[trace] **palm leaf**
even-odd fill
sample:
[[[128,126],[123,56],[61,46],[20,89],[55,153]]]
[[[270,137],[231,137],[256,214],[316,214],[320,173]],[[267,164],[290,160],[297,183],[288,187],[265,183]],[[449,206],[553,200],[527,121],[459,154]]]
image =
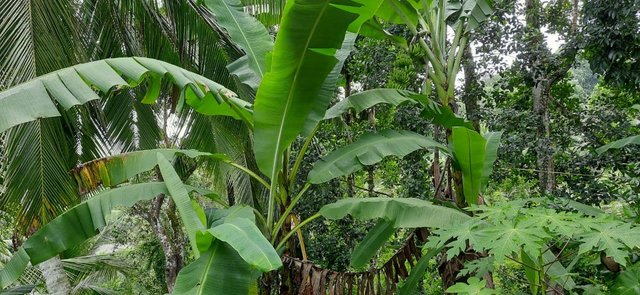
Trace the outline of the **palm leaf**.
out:
[[[338,149],[325,156],[315,163],[308,176],[308,181],[312,183],[322,183],[338,177],[350,174],[366,166],[375,164],[381,161],[384,157],[391,156],[395,156],[402,157],[416,150],[427,148],[438,148],[442,150],[447,150],[446,147],[438,143],[431,138],[407,131],[386,130],[379,133],[367,133],[360,138],[354,143]]]
[[[391,222],[395,228],[413,228],[424,227],[439,228],[459,225],[470,219],[469,216],[457,210],[451,208],[435,205],[427,201],[411,198],[381,198],[366,198],[358,199],[352,198],[340,200],[332,204],[327,205],[321,208],[319,212],[322,216],[328,219],[341,219],[349,215],[358,220],[385,219]]]

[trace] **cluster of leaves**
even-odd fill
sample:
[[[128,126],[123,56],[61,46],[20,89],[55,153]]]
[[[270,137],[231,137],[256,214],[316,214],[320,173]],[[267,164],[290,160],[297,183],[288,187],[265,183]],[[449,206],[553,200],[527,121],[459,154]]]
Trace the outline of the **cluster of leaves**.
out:
[[[580,259],[591,253],[602,253],[624,267],[634,258],[633,251],[640,248],[640,227],[617,219],[594,208],[573,202],[568,203],[581,211],[561,211],[553,209],[554,202],[544,199],[535,199],[504,202],[490,206],[482,205],[473,207],[474,217],[462,226],[438,229],[434,232],[426,246],[432,248],[447,247],[447,257],[453,257],[472,249],[482,252],[486,252],[488,256],[472,263],[467,264],[464,273],[473,273],[480,277],[489,272],[495,270],[496,265],[503,264],[507,261],[514,261],[524,266],[531,286],[537,286],[542,278],[549,276],[556,282],[569,289],[576,287],[568,270],[564,270],[560,263],[562,259],[573,256],[574,260],[569,268]]]

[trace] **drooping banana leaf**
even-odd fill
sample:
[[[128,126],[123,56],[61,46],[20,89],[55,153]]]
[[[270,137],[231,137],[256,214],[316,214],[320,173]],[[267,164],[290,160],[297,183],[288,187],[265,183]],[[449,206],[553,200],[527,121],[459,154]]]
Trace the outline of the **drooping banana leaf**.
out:
[[[152,199],[161,194],[170,194],[164,182],[135,184],[107,190],[99,193],[62,214],[41,228],[24,242],[21,248],[13,255],[11,259],[0,271],[0,288],[5,288],[15,282],[20,276],[30,261],[32,265],[36,265],[73,247],[96,235],[106,224],[110,214],[116,207],[130,207],[139,201]],[[189,186],[189,191],[202,191]]]
[[[250,15],[244,12],[244,7],[240,0],[207,0],[203,2],[214,14],[221,27],[225,29],[233,41],[237,44],[245,51],[246,55],[228,66],[229,72],[239,77],[241,81],[256,90],[263,76],[267,71],[266,66],[266,55],[273,47],[273,42],[265,27],[256,19]],[[247,71],[247,66],[250,71]]]
[[[356,113],[358,113],[379,104],[389,104],[393,106],[397,106],[406,103],[411,104],[428,100],[426,96],[421,95],[409,91],[396,89],[387,89],[381,88],[377,89],[367,90],[350,96],[337,103],[328,110],[325,115],[325,119],[331,119],[339,116],[350,109],[354,109]]]
[[[398,295],[407,295],[414,294],[414,291],[418,285],[418,282],[422,281],[430,260],[439,253],[440,253],[442,249],[437,249],[433,248],[428,250],[428,252],[418,260],[415,267],[412,269],[410,274],[404,282],[403,286],[400,289]]]
[[[331,100],[334,96],[334,90],[342,72],[342,69],[345,61],[353,49],[357,34],[353,33],[347,33],[343,42],[341,49],[338,50],[335,56],[337,61],[334,67],[326,78],[318,94],[314,99],[315,103],[309,115],[306,119],[302,135],[306,137],[310,135],[320,121],[322,121],[324,117]]]
[[[596,149],[597,153],[601,154],[611,149],[619,149],[624,147],[628,145],[640,145],[640,135],[635,135],[637,136],[633,136],[625,138],[615,141],[603,146]]]
[[[147,58],[133,57],[100,60],[82,64],[56,71],[0,92],[0,107],[3,111],[3,116],[0,116],[0,133],[14,126],[41,118],[60,116],[56,105],[66,109],[100,98],[94,89],[107,93],[113,89],[135,87],[148,78],[148,91],[143,103],[153,103],[159,94],[162,78],[167,76],[171,82],[183,92],[186,103],[199,112],[208,115],[220,115],[231,116],[238,119],[242,117],[250,118],[250,104],[237,98],[234,93],[222,86],[204,77],[165,62]]]
[[[158,166],[167,188],[175,204],[185,230],[190,242],[196,258],[200,257],[196,237],[196,233],[205,229],[205,225],[202,223],[207,221],[206,220],[202,221],[201,220],[193,206],[186,187],[171,164],[165,156],[159,153],[158,152],[157,157]],[[202,212],[203,218],[204,220],[204,212]]]
[[[279,256],[273,247],[256,226],[255,223],[246,218],[239,217],[225,218],[224,222],[218,225],[208,229],[202,234],[198,235],[199,245],[208,245],[215,239],[222,241],[229,245],[238,252],[245,262],[263,272],[267,272],[278,269],[282,266],[282,262]]]
[[[494,12],[493,4],[491,0],[458,0],[456,1],[451,1],[447,2],[446,11],[446,16],[450,22],[454,23],[466,19],[467,23],[465,31],[469,32],[479,27],[481,23],[488,19]],[[456,19],[451,19],[452,15]]]
[[[497,158],[498,149],[500,145],[501,135],[502,137],[502,132],[489,132],[483,135],[486,141],[485,158],[482,171],[481,184],[480,190],[481,192],[487,187],[489,180],[491,174],[493,170],[493,166]]]
[[[394,224],[388,220],[384,219],[380,219],[376,225],[370,230],[360,243],[356,246],[351,254],[351,266],[355,268],[360,268],[367,265],[370,260],[393,234],[395,231]]]
[[[258,91],[254,107],[256,157],[259,169],[274,180],[281,164],[281,155],[286,148],[304,128],[305,121],[317,102],[316,98],[325,84],[325,79],[334,68],[337,62],[336,53],[342,46],[347,29],[357,33],[361,24],[372,16],[381,1],[365,1],[361,0],[348,2],[336,0],[318,0],[308,1],[296,0],[287,2],[271,56],[270,71],[264,76]]]
[[[430,148],[438,148],[446,152],[447,148],[428,137],[415,133],[407,131],[386,130],[379,133],[367,133],[360,138],[354,143],[338,149],[330,153],[315,163],[308,176],[308,181],[315,184],[325,182],[337,177],[344,176],[359,170],[365,166],[375,164],[381,161],[384,157],[391,156],[396,156],[401,157],[419,149]]]
[[[462,172],[463,184],[463,191],[465,199],[469,205],[474,204],[478,204],[478,197],[480,192],[483,175],[483,169],[485,164],[486,150],[486,140],[478,133],[470,129],[463,127],[454,127],[452,130],[451,139],[452,153],[454,160],[454,164],[458,166]]]
[[[424,118],[430,120],[435,124],[448,128],[455,126],[465,126],[469,128],[473,128],[470,122],[468,122],[463,118],[456,116],[449,107],[444,107],[427,96],[404,90],[379,88],[365,91],[352,95],[337,103],[326,112],[324,119],[329,119],[337,117],[341,115],[349,109],[353,109],[357,112],[361,112],[369,108],[379,104],[389,104],[393,106],[408,104],[420,103],[425,108],[421,114]]]
[[[367,220],[383,218],[392,222],[395,228],[413,228],[424,227],[439,228],[447,226],[454,226],[465,222],[471,218],[469,216],[457,210],[451,208],[435,205],[430,202],[413,198],[351,198],[340,200],[332,204],[326,205],[318,212],[327,219],[341,219],[350,214],[353,218],[360,220]]]
[[[143,150],[126,153],[104,158],[94,160],[83,164],[74,169],[72,173],[78,184],[82,188],[88,191],[93,190],[101,184],[107,187],[118,185],[123,183],[135,176],[143,172],[151,170],[158,164],[157,154],[161,154],[171,161],[178,155],[184,155],[191,158],[195,158],[201,156],[209,156],[212,154],[191,150],[167,149],[154,149],[150,150]]]
[[[179,273],[172,294],[177,295],[191,295],[195,294],[226,295],[232,294],[242,295],[249,294],[252,285],[256,283],[258,273],[250,267],[231,246],[224,242],[219,240],[214,240],[208,250],[202,253],[200,257],[183,268]]]

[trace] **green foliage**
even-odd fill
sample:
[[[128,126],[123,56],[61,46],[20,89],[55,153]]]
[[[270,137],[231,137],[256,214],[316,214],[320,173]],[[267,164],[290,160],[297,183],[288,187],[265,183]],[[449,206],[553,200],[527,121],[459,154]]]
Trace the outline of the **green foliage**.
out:
[[[473,209],[476,213],[473,219],[461,226],[436,230],[427,244],[431,247],[447,247],[447,256],[454,256],[466,250],[468,245],[478,251],[486,251],[491,256],[482,259],[483,263],[466,265],[470,271],[480,276],[494,269],[495,264],[501,264],[511,260],[524,265],[530,270],[525,270],[526,276],[535,293],[539,286],[543,286],[543,278],[549,277],[566,288],[571,289],[571,279],[560,263],[560,257],[566,257],[570,247],[576,261],[585,258],[587,253],[601,253],[624,266],[631,258],[631,251],[640,247],[640,242],[637,238],[640,228],[620,221],[607,215],[587,216],[581,213],[558,211],[546,208],[550,203],[524,200],[501,203],[490,206],[478,206]],[[552,254],[548,251],[559,251],[558,253]]]
[[[367,133],[351,145],[343,147],[332,152],[315,163],[314,167],[310,172],[308,177],[311,183],[320,183],[328,181],[334,178],[350,174],[361,169],[365,166],[376,164],[388,156],[397,156],[401,157],[419,149],[432,148],[439,148],[446,151],[446,147],[436,142],[432,139],[409,131],[402,131],[386,130],[379,133]]]
[[[486,282],[476,277],[471,277],[467,283],[458,283],[447,289],[446,291],[452,293],[460,294],[479,295],[487,295],[496,294],[496,291],[486,287]]]

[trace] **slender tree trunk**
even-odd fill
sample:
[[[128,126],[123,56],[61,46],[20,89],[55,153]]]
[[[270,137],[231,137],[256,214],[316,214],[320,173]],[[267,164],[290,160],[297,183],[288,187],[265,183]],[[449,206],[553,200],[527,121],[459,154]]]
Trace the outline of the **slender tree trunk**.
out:
[[[39,264],[38,267],[42,273],[45,280],[45,285],[49,294],[54,295],[67,295],[71,293],[71,285],[63,267],[62,262],[59,256],[56,256],[52,258]]]
[[[541,192],[547,194],[551,194],[555,189],[554,153],[553,144],[551,140],[551,130],[550,121],[549,102],[550,98],[549,94],[551,85],[547,79],[540,79],[535,82],[533,90],[533,112],[535,117],[536,127],[536,134],[537,142],[536,146],[537,160],[537,165],[539,172],[539,187]]]

